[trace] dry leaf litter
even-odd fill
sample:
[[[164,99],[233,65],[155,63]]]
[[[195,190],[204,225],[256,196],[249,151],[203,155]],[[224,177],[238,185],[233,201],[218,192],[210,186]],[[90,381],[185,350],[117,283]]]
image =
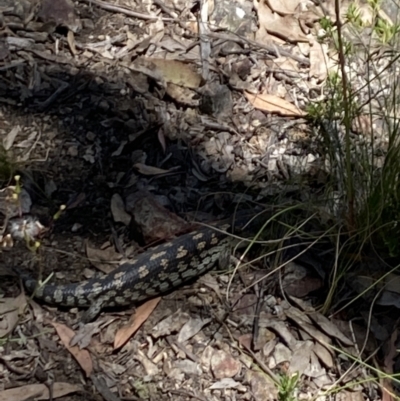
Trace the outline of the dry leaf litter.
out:
[[[142,2],[91,0],[3,0],[0,5],[0,128],[3,147],[17,163],[35,174],[23,176],[24,202],[16,208],[10,200],[11,186],[1,192],[1,209],[15,239],[23,229],[33,238],[42,237],[40,263],[60,281],[74,281],[108,271],[143,247],[129,239],[133,220],[141,228],[145,243],[170,238],[188,228],[186,222],[170,211],[207,221],[225,209],[227,204],[260,199],[299,189],[299,183],[322,180],[329,168],[318,146],[315,133],[306,122],[306,107],[310,100],[324,99],[327,75],[337,68],[337,55],[317,39],[320,32],[319,20],[325,13],[335,20],[333,0],[319,5],[306,1],[224,1],[146,0]],[[280,300],[277,281],[264,278],[271,268],[242,269],[233,279],[229,272],[205,275],[196,283],[160,300],[156,299],[132,311],[108,314],[78,330],[79,310],[62,311],[27,300],[4,267],[0,272],[5,278],[0,308],[0,338],[10,338],[0,344],[0,400],[55,399],[67,400],[120,399],[276,400],[280,375],[302,375],[295,397],[327,399],[333,391],[341,399],[377,399],[378,384],[352,385],[352,391],[335,389],[364,379],[366,372],[345,356],[374,351],[373,341],[367,341],[362,326],[324,317],[301,298],[322,287],[322,274],[310,274],[310,268],[291,262],[281,283],[289,298]],[[358,57],[351,66],[355,78],[350,83],[360,90],[360,103],[379,111],[381,86],[389,86],[390,73],[369,93],[361,90],[366,82],[365,63]],[[377,155],[388,146],[383,121],[354,120],[355,146],[374,128]],[[4,266],[16,264],[26,267],[39,263],[34,254],[18,244],[4,255]],[[50,225],[41,226],[37,221],[17,220],[21,210],[46,218]],[[391,63],[381,54],[376,57],[376,75]],[[64,202],[67,212],[56,222],[50,218]],[[235,189],[254,189],[258,195],[234,196]],[[364,37],[345,32],[362,50]],[[2,242],[8,246],[10,235],[3,231]],[[367,21],[370,11],[363,4],[363,16]],[[331,122],[327,130],[342,130]],[[350,3],[342,1],[343,16]],[[340,356],[332,346],[345,350]]]

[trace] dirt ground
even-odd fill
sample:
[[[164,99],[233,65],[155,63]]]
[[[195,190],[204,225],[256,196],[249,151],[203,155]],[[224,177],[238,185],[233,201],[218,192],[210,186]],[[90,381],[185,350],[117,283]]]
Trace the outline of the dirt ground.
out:
[[[340,396],[355,399],[378,399],[377,383],[345,389],[347,381],[359,381],[366,374],[348,358],[339,359],[332,345],[339,345],[351,355],[357,354],[356,337],[365,338],[365,329],[356,325],[352,329],[338,317],[329,320],[301,299],[314,291],[325,291],[323,273],[317,254],[308,254],[306,263],[287,265],[283,282],[277,267],[266,257],[239,271],[214,272],[169,295],[135,310],[105,311],[98,320],[78,330],[82,310],[51,307],[25,298],[10,267],[18,266],[61,282],[76,282],[111,271],[115,265],[179,230],[184,220],[208,222],[228,217],[238,208],[254,208],[307,196],[300,188],[318,192],[324,178],[320,149],[306,118],[305,107],[309,100],[323,96],[323,83],[327,75],[328,49],[311,39],[322,8],[310,3],[299,9],[299,4],[219,1],[209,2],[147,0],[139,3],[132,1],[3,0],[0,4],[0,133],[3,145],[0,173],[4,188],[14,184],[17,173],[27,194],[23,211],[39,218],[44,227],[39,249],[28,249],[24,240],[2,254],[0,294],[4,300],[0,318],[0,400],[52,399],[69,400],[290,400],[277,393],[283,388],[282,379],[300,371],[301,377],[296,388],[296,398]],[[22,210],[10,207],[5,192],[0,207],[6,218],[16,218]],[[268,7],[295,7],[296,13],[286,9],[272,15]],[[62,204],[67,208],[54,219]],[[282,285],[291,299],[282,296]],[[367,342],[367,351],[375,345]]]

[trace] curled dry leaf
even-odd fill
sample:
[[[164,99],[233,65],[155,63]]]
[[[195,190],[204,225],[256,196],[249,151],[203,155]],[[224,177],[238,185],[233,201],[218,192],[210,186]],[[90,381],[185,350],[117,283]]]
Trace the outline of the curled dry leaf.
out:
[[[136,313],[132,317],[128,323],[128,324],[119,329],[115,336],[114,345],[114,350],[122,347],[141,326],[145,322],[152,312],[156,307],[161,299],[162,298],[158,297],[147,302],[142,305],[136,309]]]
[[[289,369],[288,371],[289,375],[295,374],[297,372],[302,373],[308,368],[314,343],[314,342],[309,340],[307,341],[300,341],[296,344],[296,348],[291,357],[290,362]]]
[[[160,128],[157,133],[157,137],[159,142],[162,147],[164,154],[166,151],[166,142],[164,132],[162,128]]]
[[[93,363],[90,355],[88,351],[84,349],[80,350],[78,346],[70,346],[71,341],[75,336],[75,332],[65,325],[54,322],[50,322],[56,330],[58,335],[66,349],[70,352],[84,371],[87,378],[91,375],[93,371]]]
[[[310,318],[327,334],[332,337],[334,337],[339,340],[344,344],[348,346],[354,346],[353,342],[342,333],[336,325],[327,318],[321,314],[317,312],[312,312],[314,313],[309,313]]]
[[[245,91],[245,95],[250,102],[255,108],[268,112],[280,114],[280,115],[289,117],[290,116],[304,116],[307,114],[301,110],[291,103],[277,96],[268,94],[260,94],[256,95],[246,92]]]
[[[0,338],[4,337],[8,334],[11,333],[17,324],[19,319],[19,314],[26,305],[26,300],[25,296],[22,292],[18,297],[14,298],[4,298],[0,299]]]
[[[19,125],[15,125],[3,140],[3,146],[5,150],[10,150],[16,138],[21,132],[21,128]]]
[[[210,389],[214,390],[223,389],[228,389],[235,388],[241,385],[241,383],[236,381],[231,378],[223,378],[223,379],[217,382],[213,383],[212,387],[211,385],[210,388]]]
[[[333,368],[334,364],[333,358],[331,353],[328,350],[328,349],[317,342],[315,342],[312,350],[318,358],[323,364],[325,366],[330,369]]]
[[[263,32],[267,32],[270,34],[275,36],[279,39],[283,39],[292,42],[307,42],[308,38],[301,29],[298,18],[292,15],[281,16],[270,9],[264,2],[264,0],[259,1],[255,0],[254,5],[257,11],[259,22],[259,30],[257,33],[257,37],[263,37]]]
[[[295,14],[300,4],[300,0],[266,0],[266,2],[272,11],[277,13],[281,15],[288,15]]]
[[[112,245],[104,249],[92,248],[88,242],[86,242],[86,254],[91,264],[104,273],[107,274],[114,270],[118,266],[119,262],[122,257],[122,255],[115,251],[115,249]]]
[[[70,50],[73,55],[77,55],[78,52],[77,51],[75,44],[75,39],[74,34],[72,31],[68,31],[67,38],[68,43]]]
[[[170,334],[179,330],[190,318],[188,314],[179,309],[174,314],[170,315],[156,324],[153,328],[152,332],[152,336],[156,339],[162,336],[170,335]]]
[[[142,163],[138,163],[134,164],[134,166],[141,174],[146,175],[156,175],[165,174],[171,171],[167,170],[166,170],[151,166],[146,165]]]
[[[97,321],[90,323],[81,326],[75,336],[71,339],[70,346],[74,346],[78,345],[80,349],[87,348],[91,341],[93,336],[100,332],[101,329],[105,322],[104,320],[97,320]]]
[[[112,197],[111,202],[111,211],[115,222],[120,222],[127,226],[129,225],[131,220],[131,216],[126,212],[124,202],[120,195],[115,193]]]
[[[178,337],[178,342],[182,343],[188,340],[198,333],[201,329],[211,321],[211,319],[191,318],[183,325],[183,326],[180,331]]]

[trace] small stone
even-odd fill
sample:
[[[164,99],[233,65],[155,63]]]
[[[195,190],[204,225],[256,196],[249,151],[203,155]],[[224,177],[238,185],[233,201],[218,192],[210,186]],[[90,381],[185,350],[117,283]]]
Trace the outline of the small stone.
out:
[[[92,164],[96,163],[95,162],[95,157],[94,159],[93,155],[89,154],[87,154],[83,156],[83,159],[88,162]]]
[[[224,378],[233,377],[240,372],[242,365],[238,360],[227,353],[221,350],[216,350],[211,359],[211,368],[215,378],[220,379]]]
[[[87,131],[86,138],[86,139],[90,141],[94,141],[96,137],[96,136],[93,132],[89,131],[88,133]]]
[[[100,100],[99,107],[100,109],[104,111],[107,111],[109,109],[109,105],[107,101],[106,100],[102,100],[101,102]]]
[[[94,30],[94,22],[90,19],[83,19],[81,20],[83,28],[92,30],[93,28]]]
[[[68,155],[73,156],[71,157],[76,157],[78,154],[78,147],[76,146],[70,146],[67,151]]]

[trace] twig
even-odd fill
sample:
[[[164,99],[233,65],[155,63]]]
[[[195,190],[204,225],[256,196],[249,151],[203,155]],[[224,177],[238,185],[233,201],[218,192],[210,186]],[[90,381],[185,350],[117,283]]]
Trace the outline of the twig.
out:
[[[211,51],[211,47],[209,38],[207,36],[209,29],[207,22],[208,20],[208,1],[202,0],[200,2],[200,12],[198,18],[198,27],[200,35],[200,47],[201,51],[200,53],[201,57],[202,69],[202,77],[204,81],[208,81],[209,71],[209,59]]]
[[[0,67],[0,72],[3,71],[19,66],[26,63],[26,61],[24,60],[19,60],[15,61],[12,61],[11,63]]]
[[[104,1],[98,0],[78,0],[80,1],[96,5],[101,8],[108,11],[124,14],[128,16],[146,20],[152,20],[154,21],[160,19],[158,18],[160,17],[147,14],[141,13],[136,12],[124,7],[116,6],[110,4]]]
[[[241,44],[246,43],[252,46],[260,48],[266,50],[270,53],[276,57],[282,56],[289,57],[293,59],[306,66],[310,66],[310,61],[302,57],[295,55],[284,49],[276,45],[272,46],[263,44],[258,42],[241,37],[232,33],[226,33],[212,32],[210,31],[207,35],[212,38],[223,39]]]

